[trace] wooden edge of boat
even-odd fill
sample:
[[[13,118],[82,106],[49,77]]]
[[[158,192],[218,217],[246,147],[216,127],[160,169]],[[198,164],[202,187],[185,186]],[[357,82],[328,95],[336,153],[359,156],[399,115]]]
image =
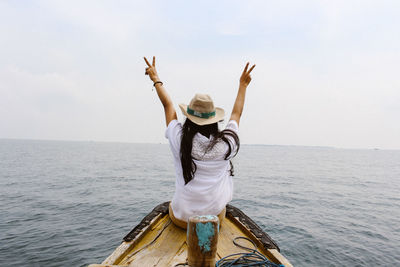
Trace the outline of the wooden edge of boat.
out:
[[[168,213],[169,202],[165,202],[155,207],[149,214],[144,217],[142,221],[125,236],[122,243],[100,264],[90,264],[89,267],[124,266],[128,266],[125,258],[132,253],[131,251],[149,234],[155,229],[162,227],[158,224],[166,224],[166,226],[162,226],[164,230],[171,222]],[[226,219],[241,231],[242,235],[247,237],[254,241],[258,250],[273,262],[284,265],[286,267],[292,267],[292,264],[280,253],[280,249],[274,240],[266,233],[250,218],[239,209],[231,205],[227,205],[226,210],[226,218],[220,228],[224,231],[224,223],[227,224]],[[185,250],[182,245],[179,249],[179,254],[176,258],[185,261],[186,257]],[[160,231],[152,242],[160,235],[162,231]],[[144,249],[147,245],[145,247],[141,246],[140,250]],[[121,261],[126,261],[122,264],[121,266]],[[163,265],[166,266],[174,266],[172,265]]]

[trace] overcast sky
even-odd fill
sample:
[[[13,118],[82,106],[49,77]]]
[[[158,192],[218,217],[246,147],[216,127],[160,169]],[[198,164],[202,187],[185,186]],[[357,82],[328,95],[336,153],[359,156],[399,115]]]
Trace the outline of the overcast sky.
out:
[[[236,94],[242,69],[247,61],[257,64],[252,74],[240,127],[241,142],[253,144],[331,146],[345,148],[385,148],[400,149],[400,1],[337,1],[79,1],[11,1],[0,1],[0,138],[113,141],[130,142],[165,143],[165,123],[162,107],[148,77],[144,75],[145,67],[143,56],[150,58],[156,56],[159,75],[175,104],[179,119],[183,119],[177,103],[188,103],[196,92],[209,93],[216,104],[230,114]]]

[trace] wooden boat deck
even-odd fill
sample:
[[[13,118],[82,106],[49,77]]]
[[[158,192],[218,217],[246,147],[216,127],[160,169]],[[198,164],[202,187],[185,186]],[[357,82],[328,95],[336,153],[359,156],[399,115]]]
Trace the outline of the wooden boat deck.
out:
[[[187,256],[186,231],[176,226],[172,223],[168,213],[168,201],[156,207],[152,212],[143,219],[141,223],[132,230],[128,235],[124,237],[124,242],[101,264],[91,264],[90,267],[111,266],[186,266]],[[230,254],[247,251],[234,245],[233,240],[235,237],[244,236],[249,238],[254,241],[257,245],[259,252],[265,255],[272,261],[276,263],[282,264],[286,267],[293,266],[279,253],[279,249],[275,242],[264,232],[248,217],[238,209],[228,204],[226,218],[222,221],[219,236],[217,250],[217,260]],[[249,247],[253,247],[251,243],[242,239],[239,243]]]

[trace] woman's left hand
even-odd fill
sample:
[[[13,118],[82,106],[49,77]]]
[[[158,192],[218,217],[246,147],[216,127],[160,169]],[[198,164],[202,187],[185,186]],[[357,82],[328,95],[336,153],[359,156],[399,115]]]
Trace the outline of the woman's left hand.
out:
[[[145,75],[149,75],[150,79],[154,82],[159,80],[158,74],[155,67],[155,56],[153,56],[153,61],[151,65],[146,58],[145,56],[144,59],[146,63],[148,66],[145,71]]]

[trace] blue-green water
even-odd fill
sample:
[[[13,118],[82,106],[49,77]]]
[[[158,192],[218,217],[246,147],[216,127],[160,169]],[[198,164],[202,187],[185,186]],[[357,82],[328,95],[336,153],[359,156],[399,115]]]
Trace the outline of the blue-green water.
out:
[[[119,245],[123,237],[157,204],[171,199],[174,189],[174,170],[168,145],[83,142],[0,140],[0,266],[84,266],[90,263],[99,263]],[[378,150],[351,150],[324,148],[271,146],[243,146],[235,159],[234,198],[232,204],[240,208],[260,225],[280,245],[282,253],[296,266],[400,266],[400,151]]]

